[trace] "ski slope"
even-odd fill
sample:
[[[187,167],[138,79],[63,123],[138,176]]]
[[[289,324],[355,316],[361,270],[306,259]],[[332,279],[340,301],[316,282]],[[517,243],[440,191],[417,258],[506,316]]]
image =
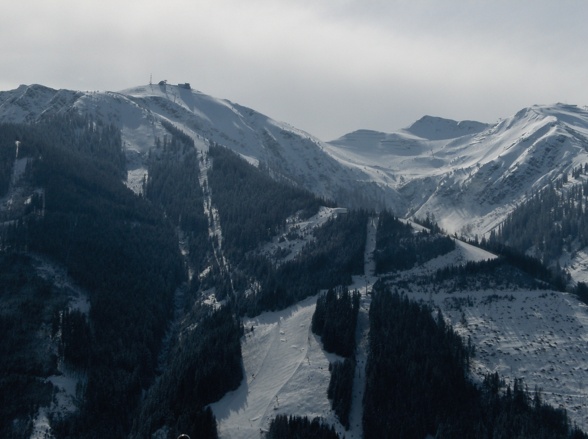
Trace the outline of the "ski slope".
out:
[[[242,344],[245,379],[238,389],[228,394],[218,402],[211,405],[217,421],[220,438],[259,438],[261,431],[267,430],[272,419],[278,414],[283,414],[325,418],[332,423],[336,422],[327,397],[327,391],[330,375],[328,368],[330,361],[335,361],[338,357],[324,352],[321,347],[320,339],[311,332],[310,326],[316,303],[316,297],[311,297],[284,311],[265,313],[255,318],[243,321],[247,332]]]
[[[358,325],[358,365],[354,382],[352,409],[350,417],[351,427],[346,433],[331,409],[327,394],[330,377],[329,362],[340,361],[342,358],[324,351],[319,337],[311,332],[311,321],[316,305],[316,296],[310,297],[295,305],[282,311],[264,313],[255,318],[244,320],[246,334],[242,342],[242,350],[245,379],[238,389],[229,393],[211,407],[217,419],[220,438],[260,438],[260,432],[267,430],[272,419],[278,414],[306,416],[310,418],[319,417],[336,428],[339,434],[349,439],[362,437],[361,422],[367,340],[369,297],[364,293],[374,282],[374,262],[371,256],[375,247],[375,235],[377,220],[373,219],[368,223],[367,234],[365,276],[356,276],[351,287],[362,292],[361,307]],[[324,223],[326,213],[337,214],[337,209],[322,209],[313,220],[314,225]],[[304,227],[311,226],[305,221]]]
[[[497,290],[430,293],[426,290],[415,290],[407,293],[412,300],[423,301],[442,311],[445,318],[465,340],[470,339],[477,349],[471,368],[472,379],[480,382],[487,373],[498,372],[507,384],[521,377],[530,390],[539,389],[548,404],[566,409],[572,422],[583,428],[587,426],[588,406],[586,386],[588,382],[588,355],[584,352],[588,339],[588,307],[569,294],[545,290]],[[368,293],[375,280],[372,253],[375,246],[376,218],[368,224],[365,276],[354,276],[352,288],[361,292],[357,334],[357,364],[353,387],[353,398],[350,416],[350,429],[345,431],[332,411],[326,395],[329,380],[328,363],[340,359],[322,350],[320,338],[311,333],[310,325],[316,302],[315,296],[283,311],[264,314],[244,322],[247,331],[242,347],[246,379],[239,388],[211,406],[217,419],[221,438],[258,438],[278,413],[321,418],[336,428],[340,435],[350,439],[362,439],[363,392],[365,385],[365,368],[369,327],[368,315],[371,297]],[[402,273],[403,279],[430,274],[442,267],[495,258],[493,254],[457,240],[455,250]]]

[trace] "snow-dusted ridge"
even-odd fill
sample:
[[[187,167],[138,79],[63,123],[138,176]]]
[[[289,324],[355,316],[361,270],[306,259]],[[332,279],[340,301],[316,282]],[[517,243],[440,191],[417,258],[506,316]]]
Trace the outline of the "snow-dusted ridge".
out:
[[[141,190],[136,180],[145,172],[141,159],[154,144],[156,137],[163,137],[166,133],[161,122],[168,121],[192,137],[202,139],[201,145],[213,142],[226,146],[254,163],[264,167],[271,175],[312,191],[323,197],[334,200],[345,206],[382,206],[390,200],[398,203],[399,199],[391,188],[373,184],[369,175],[360,168],[345,166],[326,153],[326,144],[317,138],[286,123],[274,120],[249,108],[190,89],[183,86],[154,84],[135,87],[118,92],[83,92],[51,89],[40,85],[22,86],[14,90],[0,93],[0,122],[34,122],[50,114],[66,113],[72,110],[90,114],[120,126],[127,154],[132,181],[129,185],[135,191]]]
[[[129,187],[140,192],[140,182],[146,171],[142,160],[157,138],[167,135],[161,121],[169,122],[199,141],[198,148],[206,149],[209,142],[219,143],[232,149],[253,164],[264,168],[274,177],[308,189],[345,207],[391,208],[399,217],[434,215],[445,230],[470,236],[487,234],[500,223],[511,210],[531,193],[544,187],[578,165],[588,162],[588,111],[577,106],[562,104],[532,106],[494,124],[471,121],[455,121],[426,115],[407,128],[391,133],[359,130],[329,142],[324,142],[286,123],[274,120],[249,108],[180,85],[140,85],[118,92],[85,92],[53,89],[39,85],[21,86],[12,91],[0,92],[0,121],[17,122],[39,120],[51,114],[65,113],[72,110],[89,113],[121,127],[129,165]]]
[[[392,133],[382,133],[362,130],[351,133],[329,143],[327,151],[346,166],[362,168],[371,175],[373,180],[395,189],[401,196],[403,204],[395,206],[397,215],[404,216],[434,214],[442,227],[452,233],[457,232],[470,236],[487,234],[500,223],[511,210],[533,192],[545,187],[567,173],[574,167],[588,162],[588,111],[576,106],[557,104],[530,107],[492,125],[469,121],[459,122],[426,116],[408,128]]]

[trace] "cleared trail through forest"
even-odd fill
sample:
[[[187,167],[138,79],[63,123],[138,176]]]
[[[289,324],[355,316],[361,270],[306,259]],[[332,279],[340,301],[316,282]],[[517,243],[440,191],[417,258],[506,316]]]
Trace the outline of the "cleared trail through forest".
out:
[[[374,253],[376,246],[376,235],[377,231],[378,217],[370,217],[368,221],[366,235],[366,244],[364,256],[364,276],[354,276],[352,289],[357,289],[361,294],[360,307],[357,324],[356,335],[356,366],[352,392],[352,404],[350,414],[350,427],[349,431],[345,432],[345,437],[349,439],[359,439],[363,438],[363,427],[362,423],[363,411],[363,399],[365,387],[365,368],[367,359],[369,326],[369,309],[371,302],[371,293],[372,287],[377,278],[375,275],[375,266]]]

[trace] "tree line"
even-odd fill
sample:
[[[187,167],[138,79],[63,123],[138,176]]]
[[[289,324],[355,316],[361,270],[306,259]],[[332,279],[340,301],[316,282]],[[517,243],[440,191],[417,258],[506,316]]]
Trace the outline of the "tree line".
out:
[[[325,424],[318,418],[310,420],[306,417],[289,416],[279,414],[271,422],[269,430],[265,436],[265,439],[340,439],[333,427]]]
[[[147,394],[142,402],[139,414],[135,420],[130,437],[138,439],[151,436],[155,431],[163,430],[168,432],[168,437],[176,438],[182,432],[202,439],[213,439],[217,437],[215,418],[207,405],[220,399],[225,393],[238,387],[243,377],[240,338],[243,332],[241,324],[228,306],[215,311],[203,308],[199,311],[204,314],[197,319],[198,325],[194,328],[184,328],[180,336],[180,342],[175,345],[163,373]]]
[[[323,348],[327,351],[345,357],[344,361],[337,361],[328,365],[331,375],[327,395],[332,403],[332,407],[343,426],[347,429],[349,428],[349,417],[352,401],[352,390],[356,361],[355,357],[356,339],[356,331],[360,298],[359,292],[350,293],[347,288],[341,288],[337,291],[331,289],[318,297],[316,306],[311,323],[311,330],[321,337]]]
[[[331,288],[326,293],[319,296],[317,300],[315,311],[312,318],[311,328],[314,333],[320,336],[325,350],[332,353],[345,357],[349,357],[353,355],[355,351],[355,336],[359,307],[359,292],[350,293],[346,288],[340,288],[338,292]]]
[[[153,383],[158,352],[173,308],[172,300],[175,289],[186,278],[175,232],[160,210],[125,187],[121,178],[122,145],[119,131],[89,119],[73,115],[53,118],[49,123],[20,127],[20,143],[30,158],[25,175],[30,187],[44,189],[43,198],[32,201],[44,205],[8,225],[3,231],[3,246],[6,253],[37,252],[64,266],[71,277],[81,286],[89,291],[91,306],[87,324],[72,314],[66,321],[63,353],[73,366],[82,367],[87,377],[84,398],[79,411],[70,418],[53,420],[52,425],[57,437],[125,437],[131,427],[133,411],[137,408],[141,395]]]
[[[554,264],[564,251],[568,252],[588,246],[588,221],[586,217],[588,202],[588,180],[565,187],[561,185],[553,185],[530,196],[527,200],[516,207],[499,226],[497,232],[490,237],[521,252],[533,251],[541,261],[547,265]],[[575,173],[585,173],[583,168]]]
[[[428,216],[424,223],[431,227],[430,231],[424,230],[416,233],[410,224],[401,222],[390,211],[384,211],[379,214],[379,218],[376,239],[376,248],[374,254],[376,266],[376,273],[380,274],[400,270],[405,270],[411,268],[416,264],[421,264],[429,260],[452,251],[455,247],[455,242],[450,237],[443,235],[438,227]]]

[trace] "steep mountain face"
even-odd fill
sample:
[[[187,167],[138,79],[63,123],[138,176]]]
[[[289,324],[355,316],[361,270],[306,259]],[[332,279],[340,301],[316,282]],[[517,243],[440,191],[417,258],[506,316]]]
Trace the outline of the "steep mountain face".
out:
[[[441,226],[450,232],[462,233],[468,236],[487,234],[503,220],[507,213],[531,194],[562,178],[574,168],[588,162],[588,112],[575,106],[559,104],[551,106],[536,106],[522,110],[513,116],[490,126],[475,122],[456,122],[438,118],[425,117],[406,129],[390,134],[367,131],[356,131],[329,143],[328,151],[342,163],[352,166],[362,166],[372,175],[374,180],[393,188],[400,194],[404,202],[396,211],[398,215],[424,217],[428,214],[433,214]]]
[[[163,138],[167,133],[161,122],[171,123],[195,139],[197,148],[206,150],[210,141],[230,148],[257,166],[264,168],[276,179],[290,182],[296,186],[308,189],[321,196],[336,201],[342,205],[353,207],[383,206],[387,199],[399,203],[399,198],[392,188],[375,184],[367,173],[360,168],[345,166],[325,153],[326,145],[316,138],[287,124],[273,120],[251,109],[192,90],[185,85],[175,86],[165,84],[141,86],[118,92],[82,92],[63,90],[55,90],[39,85],[21,86],[15,90],[0,93],[0,122],[32,122],[44,119],[52,115],[78,111],[117,125],[121,128],[129,172],[128,185],[137,192],[141,190],[141,182],[146,173],[146,156],[155,143],[156,138]]]

